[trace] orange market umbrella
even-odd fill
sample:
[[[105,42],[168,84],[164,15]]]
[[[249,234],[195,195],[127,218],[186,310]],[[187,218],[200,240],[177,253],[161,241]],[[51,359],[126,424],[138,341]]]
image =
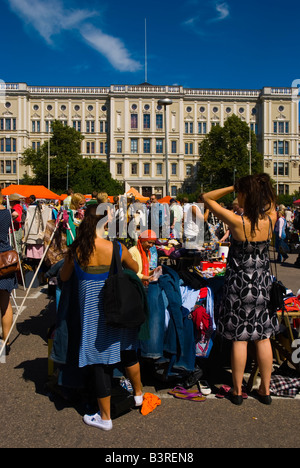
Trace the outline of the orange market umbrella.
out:
[[[36,198],[41,199],[48,199],[59,200],[61,197],[45,187],[41,185],[11,185],[1,190],[3,195],[10,195],[14,193],[17,193],[27,199],[31,195],[35,195]]]
[[[127,192],[126,195],[133,195],[137,201],[144,202],[144,203],[148,201],[149,199],[149,197],[145,197],[140,194],[135,188],[131,187]]]

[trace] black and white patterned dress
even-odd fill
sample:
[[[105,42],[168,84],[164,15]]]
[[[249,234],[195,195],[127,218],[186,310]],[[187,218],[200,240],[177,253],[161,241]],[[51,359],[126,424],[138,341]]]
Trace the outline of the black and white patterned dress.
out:
[[[9,209],[2,209],[0,212],[0,252],[4,252],[12,249],[12,248],[9,242],[9,231],[11,224],[11,215]],[[18,284],[16,274],[13,274],[0,278],[0,290],[6,290],[10,292],[14,289],[18,289]]]
[[[237,241],[233,239],[229,251],[222,302],[218,322],[218,332],[227,339],[233,341],[250,341],[267,339],[278,332],[279,327],[277,315],[270,316],[268,308],[269,295],[272,282],[270,271],[269,256],[269,241],[249,242],[245,232],[246,241]]]

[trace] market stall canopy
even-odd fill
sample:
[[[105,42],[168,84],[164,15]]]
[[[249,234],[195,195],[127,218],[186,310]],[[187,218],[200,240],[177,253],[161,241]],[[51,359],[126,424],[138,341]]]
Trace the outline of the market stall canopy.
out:
[[[27,198],[31,195],[35,195],[36,199],[56,200],[60,200],[60,196],[49,190],[45,187],[41,185],[14,185],[14,184],[2,189],[2,195],[10,195],[14,193],[18,193],[22,197]]]
[[[300,199],[299,199],[295,201],[294,200],[293,204],[299,204],[300,206]]]
[[[167,196],[165,196],[165,197],[158,200],[160,204],[161,203],[164,203],[169,204],[171,199],[175,197]]]
[[[144,202],[144,203],[148,201],[149,199],[149,197],[145,197],[140,194],[134,187],[131,187],[127,192],[126,194],[127,196],[130,195],[134,196],[136,200],[141,201],[139,202]]]

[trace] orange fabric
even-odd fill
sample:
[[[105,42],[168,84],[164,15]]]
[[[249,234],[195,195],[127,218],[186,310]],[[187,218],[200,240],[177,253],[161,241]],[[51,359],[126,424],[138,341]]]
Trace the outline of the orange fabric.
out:
[[[143,248],[140,238],[139,238],[137,243],[137,247],[141,255],[142,261],[142,274],[145,276],[149,276],[149,260],[146,253]]]
[[[156,395],[149,393],[145,393],[144,395],[143,402],[141,410],[141,414],[144,415],[146,415],[153,411],[157,406],[161,405],[161,401]]]
[[[27,199],[30,195],[35,195],[37,199],[38,198],[43,199],[51,199],[56,200],[60,199],[60,196],[49,190],[45,187],[41,185],[14,185],[14,184],[2,189],[2,195],[10,195],[14,193],[16,193],[22,196]]]
[[[154,241],[158,238],[157,237],[154,231],[150,230],[146,230],[140,234],[139,239],[138,237],[137,247],[141,255],[142,261],[142,274],[145,276],[149,276],[149,262],[151,258],[151,254],[150,251],[148,257],[142,246],[142,241],[149,241],[156,242]]]

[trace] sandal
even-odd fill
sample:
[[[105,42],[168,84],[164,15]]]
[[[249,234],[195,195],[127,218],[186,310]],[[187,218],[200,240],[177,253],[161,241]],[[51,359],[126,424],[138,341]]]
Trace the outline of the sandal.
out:
[[[227,385],[222,385],[219,390],[219,391],[216,395],[215,394],[216,398],[222,399],[226,397],[228,397],[228,395],[231,389],[231,387]],[[248,399],[248,395],[246,392],[244,387],[242,387],[242,395],[243,399]]]
[[[222,399],[225,398],[225,397],[228,393],[230,391],[231,387],[227,385],[222,385],[219,390],[217,394],[216,395],[215,394],[216,398]]]
[[[185,400],[198,402],[202,402],[206,400],[206,397],[198,395],[199,396],[194,396],[197,394],[193,393],[187,394],[175,393],[172,395],[176,398]]]
[[[182,395],[188,397],[202,397],[202,393],[200,392],[189,391],[182,387],[176,386],[173,390],[169,391],[168,390],[168,394],[175,396],[178,395]]]

